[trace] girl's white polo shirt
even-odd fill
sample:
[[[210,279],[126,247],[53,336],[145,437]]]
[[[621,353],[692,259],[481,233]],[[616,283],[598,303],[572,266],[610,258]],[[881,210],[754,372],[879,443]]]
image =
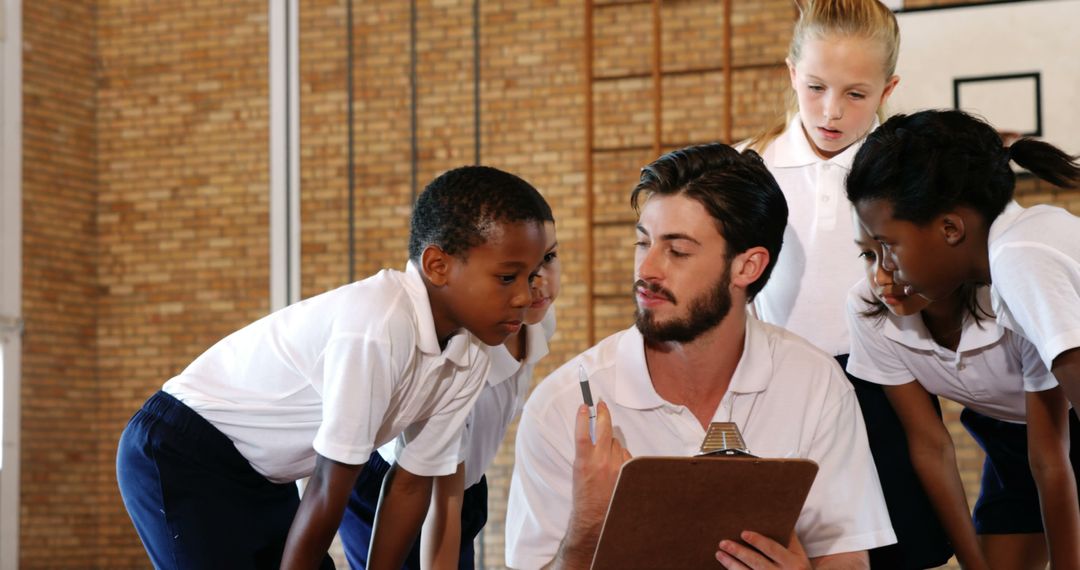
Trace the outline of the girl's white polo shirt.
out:
[[[1053,360],[1063,352],[1080,346],[1080,219],[1061,208],[1043,205],[1025,208],[1011,201],[1002,214],[991,224],[988,242],[991,279],[992,306],[999,323],[1025,337],[1036,347],[1046,367],[1052,369]]]
[[[754,311],[762,321],[783,327],[807,339],[831,356],[849,353],[849,334],[843,316],[846,293],[863,275],[854,238],[852,207],[846,197],[845,180],[861,140],[831,159],[825,160],[814,154],[797,114],[788,124],[784,132],[763,151],[762,157],[784,194],[790,212],[781,251],[768,283],[754,299]]]
[[[736,421],[752,453],[763,457],[808,458],[817,462],[820,468],[795,529],[809,556],[860,551],[896,542],[865,435],[865,428],[853,390],[835,361],[796,335],[748,317],[743,355],[712,421]],[[564,365],[540,383],[527,402],[518,431],[515,462],[506,523],[507,564],[514,568],[540,568],[553,559],[568,528],[571,509],[575,416],[582,401],[577,368],[583,365],[589,376],[593,398],[610,404],[615,434],[632,455],[688,456],[696,454],[706,432],[687,407],[670,404],[656,393],[646,366],[643,339],[635,327],[612,335]]]
[[[871,317],[861,314],[870,306],[865,300],[872,299],[870,287],[865,280],[850,290],[848,301],[848,320],[852,333],[852,348],[847,366],[850,373],[867,381],[885,385],[901,385],[916,380],[930,393],[944,397],[992,418],[1017,423],[1026,422],[1025,392],[1043,391],[1057,386],[1056,380],[1044,367],[1033,344],[987,318],[977,322],[970,314],[964,318],[960,341],[956,352],[940,346],[933,340],[920,315],[898,316],[888,313],[879,317]],[[989,291],[986,287],[978,289],[978,299],[982,307],[990,307]]]
[[[483,385],[489,366],[488,348],[465,331],[453,336],[444,351],[440,349],[426,289],[418,270],[410,263],[404,273],[386,269],[371,277],[310,298],[270,314],[220,340],[162,387],[224,433],[258,472],[274,482],[290,482],[309,475],[314,468],[316,453],[346,464],[365,464],[372,450],[407,431],[411,440],[399,459],[402,466],[417,475],[444,475],[456,470],[465,420]]]

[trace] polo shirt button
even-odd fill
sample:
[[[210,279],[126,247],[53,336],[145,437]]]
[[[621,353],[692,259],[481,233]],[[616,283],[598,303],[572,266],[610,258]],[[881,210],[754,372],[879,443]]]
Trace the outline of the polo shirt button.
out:
[[[828,195],[824,195],[823,197],[822,195],[822,202],[827,203],[830,201],[830,197]]]

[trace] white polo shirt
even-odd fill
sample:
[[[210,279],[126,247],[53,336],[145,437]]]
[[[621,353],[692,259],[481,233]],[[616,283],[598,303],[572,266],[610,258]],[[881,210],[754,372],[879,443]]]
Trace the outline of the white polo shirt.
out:
[[[748,317],[744,351],[713,420],[737,422],[751,453],[763,457],[812,459],[820,468],[795,530],[810,557],[864,550],[896,542],[866,438],[864,425],[853,390],[835,361],[794,334]],[[635,327],[616,333],[565,364],[541,382],[527,402],[518,431],[515,462],[506,523],[507,565],[515,568],[538,569],[553,559],[568,528],[571,510],[575,417],[582,400],[578,379],[579,364],[588,372],[593,398],[609,403],[616,436],[633,456],[690,456],[697,453],[706,432],[688,407],[670,404],[656,393],[647,369],[643,339]]]
[[[549,352],[548,344],[556,329],[555,312],[552,308],[538,325],[526,325],[526,355],[523,361],[516,360],[502,344],[490,350],[491,364],[487,382],[466,421],[462,458],[465,464],[465,489],[479,483],[495,458],[510,424],[522,411],[530,387],[534,369],[537,362]],[[398,454],[406,442],[405,437],[400,437],[378,449],[380,454],[388,463],[394,463]]]
[[[371,277],[310,298],[270,314],[220,340],[162,388],[189,406],[232,440],[238,450],[258,472],[275,482],[290,482],[312,474],[316,453],[346,464],[365,464],[372,450],[407,430],[411,440],[400,459],[402,466],[418,475],[451,474],[456,468],[465,420],[483,385],[489,367],[488,348],[466,331],[453,336],[444,351],[440,349],[426,288],[418,271],[411,262],[404,273],[386,269]]]
[[[762,321],[783,327],[811,341],[815,346],[834,356],[849,353],[849,334],[843,317],[846,293],[863,275],[854,238],[851,203],[846,199],[845,180],[861,140],[831,159],[825,160],[814,154],[797,115],[791,119],[783,133],[764,150],[761,156],[783,192],[788,205],[789,216],[781,251],[768,283],[754,299],[754,312]]]
[[[864,300],[872,298],[871,290],[865,279],[850,291],[848,299],[848,320],[852,336],[852,349],[847,365],[849,373],[868,381],[885,385],[901,385],[917,380],[929,393],[944,397],[992,418],[1017,423],[1026,423],[1025,392],[1043,391],[1057,386],[1057,381],[1043,365],[1034,346],[1022,337],[987,319],[978,322],[969,314],[965,315],[960,342],[955,352],[939,345],[933,340],[920,315],[899,316],[889,313],[876,317],[862,315],[871,306]],[[980,305],[987,308],[990,304],[989,288],[981,287],[977,292]]]
[[[1080,219],[1061,208],[1043,205],[1024,208],[1011,201],[1004,211],[990,226],[988,244],[991,278],[992,305],[999,323],[1025,337],[1035,345],[1046,367],[1051,370],[1053,360],[1063,352],[1080,346]]]

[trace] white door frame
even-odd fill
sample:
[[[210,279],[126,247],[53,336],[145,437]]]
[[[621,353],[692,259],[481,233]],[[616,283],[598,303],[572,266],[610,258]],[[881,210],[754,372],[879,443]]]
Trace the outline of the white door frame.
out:
[[[21,0],[0,0],[0,349],[2,353],[2,443],[2,464],[0,468],[0,570],[17,569],[19,556],[19,480],[21,325],[21,102],[22,78]]]
[[[269,14],[270,136],[269,146],[270,168],[270,285],[271,310],[276,310],[300,300],[300,205],[299,98],[299,0],[271,0],[268,4]]]

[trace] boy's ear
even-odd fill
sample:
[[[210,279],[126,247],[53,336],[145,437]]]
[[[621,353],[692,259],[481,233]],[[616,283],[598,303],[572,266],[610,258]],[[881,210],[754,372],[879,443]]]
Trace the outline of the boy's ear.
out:
[[[789,72],[790,84],[792,88],[797,90],[796,85],[796,69],[794,64],[789,57],[784,60]]]
[[[963,242],[966,235],[966,224],[964,218],[958,213],[954,212],[950,212],[943,215],[940,222],[940,230],[946,244],[950,246],[956,246]]]
[[[754,246],[734,257],[730,268],[731,284],[745,289],[758,280],[768,266],[770,259],[770,255],[767,249],[761,246]]]
[[[446,285],[449,279],[449,273],[455,259],[439,247],[435,245],[428,245],[421,254],[420,265],[421,271],[431,284],[437,287],[441,287]]]

